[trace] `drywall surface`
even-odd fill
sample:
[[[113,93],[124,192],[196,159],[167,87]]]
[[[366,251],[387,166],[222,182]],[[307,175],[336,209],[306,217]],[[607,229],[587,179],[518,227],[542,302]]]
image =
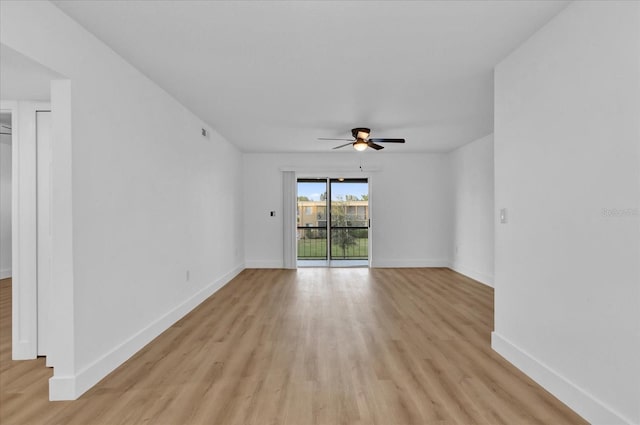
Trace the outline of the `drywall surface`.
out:
[[[640,68],[640,2],[574,2],[496,67],[495,74],[495,153],[496,209],[507,208],[507,224],[496,224],[495,311],[494,347],[589,421],[596,424],[640,423],[640,177]]]
[[[468,144],[451,152],[451,164],[453,176],[453,207],[454,211],[452,268],[457,271],[488,285],[493,287],[494,273],[494,162],[493,133]]]
[[[295,170],[298,177],[358,177],[367,176],[370,180],[372,267],[410,267],[447,266],[450,260],[452,215],[451,204],[451,182],[448,156],[444,154],[408,154],[368,151],[364,153],[353,152],[318,154],[244,154],[245,186],[245,247],[247,267],[283,267],[283,225],[282,216],[283,194],[282,169]],[[276,217],[270,217],[269,211],[277,211]]]
[[[12,170],[11,166],[12,156],[11,135],[0,135],[0,279],[11,277],[12,254],[11,239],[11,176]]]
[[[69,153],[71,162],[70,188],[57,186],[63,192],[68,189],[72,198],[72,279],[61,283],[73,311],[66,315],[72,319],[71,329],[63,329],[71,346],[68,355],[58,359],[52,381],[52,398],[75,398],[240,271],[243,266],[242,156],[239,151],[198,118],[51,3],[50,2],[1,2],[1,43],[68,78],[70,86],[71,129],[72,137]],[[56,98],[52,96],[54,124],[56,129]],[[208,138],[201,135],[202,127],[209,131]]]

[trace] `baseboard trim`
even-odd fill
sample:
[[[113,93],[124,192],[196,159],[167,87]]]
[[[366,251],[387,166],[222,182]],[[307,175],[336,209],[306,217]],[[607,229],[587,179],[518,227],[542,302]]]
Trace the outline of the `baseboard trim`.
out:
[[[29,360],[36,359],[37,357],[35,345],[32,341],[20,341],[16,344],[13,344],[12,349],[12,360]]]
[[[391,259],[389,260],[373,260],[371,267],[374,268],[411,268],[434,267],[449,267],[451,263],[448,259]],[[269,260],[255,260],[251,261],[246,261],[246,269],[270,269],[275,268],[277,269],[284,268],[282,262]]]
[[[594,425],[617,424],[632,424],[632,421],[618,414],[611,408],[537,359],[496,332],[492,332],[491,339],[491,348],[535,381],[586,420]]]
[[[284,264],[280,261],[264,260],[255,260],[251,261],[246,261],[246,268],[251,269],[277,269],[284,268]]]
[[[244,269],[244,265],[239,265],[199,291],[167,313],[156,320],[121,344],[117,346],[83,369],[75,375],[67,376],[54,376],[49,380],[50,400],[75,400],[167,329],[228,283]]]
[[[59,401],[74,400],[78,398],[75,388],[76,380],[75,376],[54,376],[49,379],[49,401]]]
[[[10,268],[6,269],[4,269],[0,270],[0,279],[12,278],[12,269]]]
[[[411,268],[448,267],[450,263],[448,259],[388,259],[376,260],[372,261],[372,267],[379,268]]]
[[[449,267],[452,270],[456,272],[464,275],[485,285],[494,288],[494,278],[493,274],[488,274],[474,270],[458,263],[453,262]]]

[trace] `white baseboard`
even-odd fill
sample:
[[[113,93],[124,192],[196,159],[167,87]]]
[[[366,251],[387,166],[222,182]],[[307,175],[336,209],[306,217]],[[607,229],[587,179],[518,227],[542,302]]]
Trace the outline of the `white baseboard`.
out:
[[[12,344],[12,360],[27,360],[36,359],[37,357],[35,344],[31,341],[25,341],[21,342]]]
[[[448,259],[387,259],[375,260],[374,258],[373,262],[372,267],[379,268],[411,268],[434,267],[448,267],[450,263]]]
[[[453,262],[449,268],[455,271],[479,282],[490,287],[494,287],[494,278],[493,274],[489,274],[477,271],[467,267],[457,262]]]
[[[277,269],[285,267],[281,261],[265,260],[250,260],[245,262],[246,268],[251,269],[273,269],[273,268]]]
[[[75,375],[67,376],[54,376],[49,380],[50,400],[75,400],[159,335],[228,283],[244,269],[244,265],[239,265],[212,283],[208,285],[167,313],[159,318],[118,346],[114,348]]]
[[[371,267],[382,268],[410,268],[433,267],[449,267],[451,262],[447,259],[385,259],[381,260],[373,260]],[[250,260],[246,262],[246,269],[270,269],[274,268],[278,269],[284,267],[282,262],[270,260]]]
[[[49,379],[49,400],[53,401],[75,400],[82,394],[77,394],[76,389],[76,376],[54,376]]]
[[[618,414],[612,409],[543,363],[495,332],[492,332],[491,347],[499,354],[523,372],[589,422],[595,425],[632,424],[632,421]]]
[[[6,268],[8,269],[1,269],[0,272],[0,279],[4,279],[12,277],[12,269],[10,268]]]

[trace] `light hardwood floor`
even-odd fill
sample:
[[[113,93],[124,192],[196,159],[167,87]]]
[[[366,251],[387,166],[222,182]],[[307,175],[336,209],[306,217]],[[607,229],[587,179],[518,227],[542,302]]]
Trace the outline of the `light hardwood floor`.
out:
[[[173,326],[75,402],[49,402],[47,380],[52,374],[41,359],[30,361],[10,361],[11,341],[10,282],[3,280],[0,290],[0,425],[69,424],[96,425],[139,424],[287,424],[296,425],[319,424],[440,424],[584,424],[582,419],[490,349],[490,336],[493,326],[493,290],[447,269],[302,269],[296,270],[247,270]]]

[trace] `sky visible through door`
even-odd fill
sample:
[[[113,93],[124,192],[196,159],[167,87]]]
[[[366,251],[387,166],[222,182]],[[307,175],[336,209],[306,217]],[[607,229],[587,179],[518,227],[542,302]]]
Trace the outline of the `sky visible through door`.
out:
[[[351,183],[345,182],[338,185],[334,185],[332,195],[333,198],[342,197],[342,199],[346,199],[346,195],[352,195],[359,199],[363,199],[363,196],[368,196],[368,188],[366,184],[358,183]],[[323,188],[326,187],[324,183],[320,184],[313,182],[298,182],[298,197],[305,197],[311,201],[320,201],[323,193],[319,192],[319,188]]]

